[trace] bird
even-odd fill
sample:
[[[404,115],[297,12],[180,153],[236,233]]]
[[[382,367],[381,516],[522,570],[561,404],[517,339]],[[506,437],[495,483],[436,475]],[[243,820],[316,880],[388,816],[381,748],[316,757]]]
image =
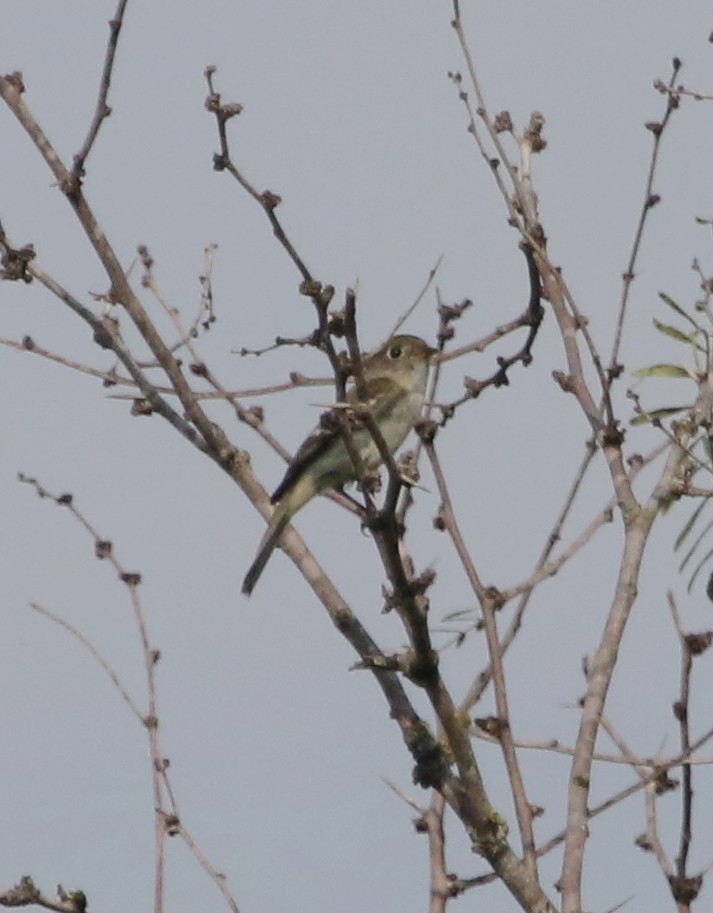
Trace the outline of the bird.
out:
[[[314,497],[330,489],[338,489],[357,478],[357,472],[342,434],[337,412],[344,409],[344,404],[338,404],[321,417],[320,423],[301,444],[270,500],[275,508],[258,548],[256,556],[243,581],[242,594],[251,594],[285,528],[297,512]],[[393,336],[374,353],[363,358],[364,397],[359,398],[355,384],[346,391],[347,406],[364,405],[372,415],[390,453],[394,453],[401,445],[420,418],[424,401],[430,361],[436,350],[418,336],[402,334]],[[352,440],[365,470],[374,470],[384,461],[368,428],[358,418],[352,421]]]

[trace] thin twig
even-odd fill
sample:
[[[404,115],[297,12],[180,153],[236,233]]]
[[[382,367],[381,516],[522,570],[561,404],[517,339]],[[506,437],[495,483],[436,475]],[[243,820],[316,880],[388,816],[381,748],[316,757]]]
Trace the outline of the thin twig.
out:
[[[620,751],[622,760],[635,770],[643,780],[647,777],[648,771],[644,769],[646,766],[641,764],[639,759],[631,749],[625,740],[605,714],[602,714],[601,723],[602,728]],[[655,761],[652,766],[658,766]]]
[[[431,269],[425,282],[412,303],[401,316],[398,317],[391,330],[388,334],[388,338],[396,334],[420,304],[431,286],[437,274],[443,260],[443,253],[437,259],[434,265]]]
[[[417,833],[426,833],[428,837],[430,868],[430,896],[429,913],[444,913],[449,899],[461,892],[454,888],[455,880],[448,872],[445,853],[445,833],[444,828],[445,802],[442,795],[435,790],[431,792],[431,801],[428,807],[423,807],[390,781],[385,780],[388,787],[417,813],[418,817],[414,822]]]
[[[645,786],[646,829],[643,841],[639,839],[637,843],[640,847],[653,853],[664,875],[669,882],[674,876],[674,869],[662,844],[658,834],[656,804],[656,784],[648,781]]]
[[[689,759],[685,756],[679,755],[674,758],[661,762],[660,766],[655,768],[644,780],[638,778],[635,782],[613,794],[600,803],[588,809],[587,820],[591,820],[601,815],[643,789],[649,784],[660,780],[667,771],[684,763]],[[545,856],[564,842],[567,834],[567,829],[565,828],[545,842],[536,848],[538,858]],[[492,883],[497,877],[493,872],[463,881],[465,889]],[[692,752],[696,751],[713,738],[713,728],[711,728],[692,744]]]
[[[35,602],[28,603],[32,609],[66,630],[82,644],[91,654],[100,666],[104,670],[119,693],[140,723],[145,724],[145,717],[132,697],[122,682],[114,668],[94,644],[78,629],[68,621],[47,608]]]
[[[111,115],[111,109],[107,103],[118,40],[122,28],[124,16],[128,0],[119,0],[114,16],[109,22],[110,32],[100,83],[98,96],[94,115],[84,142],[79,152],[75,155],[72,171],[72,177],[79,184],[85,173],[84,165],[97,137],[103,121]]]
[[[144,397],[149,400],[153,409],[161,415],[189,441],[200,448],[200,443],[194,428],[168,404],[164,397],[160,395],[138,364],[120,334],[118,324],[109,317],[98,317],[41,268],[38,263],[31,263],[29,271],[36,279],[91,327],[96,341],[102,348],[109,348],[115,353],[130,375]]]
[[[689,725],[690,691],[693,656],[674,595],[670,590],[667,595],[667,599],[678,637],[681,651],[680,694],[674,706],[674,714],[679,723],[681,752],[690,752],[690,730]],[[685,764],[682,771],[683,778],[681,820],[681,828],[679,844],[679,851],[676,861],[676,874],[679,879],[685,879],[687,875],[687,865],[692,835],[692,805],[693,801],[692,772],[690,765]]]
[[[528,801],[520,767],[512,738],[506,685],[496,621],[496,611],[500,604],[497,596],[484,588],[462,536],[442,469],[432,440],[426,440],[424,446],[436,480],[441,501],[440,516],[444,526],[449,535],[471,587],[481,607],[489,653],[500,734],[499,740],[512,791],[522,844],[525,863],[532,877],[536,879],[537,875],[532,809]]]
[[[503,163],[513,184],[513,189],[517,194],[517,169],[510,159],[500,138],[500,134],[488,113],[488,109],[472,57],[462,22],[459,0],[453,0],[453,19],[451,24],[456,33],[471,83],[475,92],[478,105],[477,112],[472,112],[467,95],[461,88],[460,94],[469,111],[470,121],[469,129],[478,144],[481,154],[490,166],[506,203],[512,224],[521,227],[521,216],[514,204],[510,194],[500,178],[498,169],[493,159],[486,151],[476,126],[475,113],[482,120],[491,141],[496,151],[499,161]],[[461,81],[456,73],[455,80],[460,87]]]
[[[137,382],[133,378],[118,374],[114,368],[106,370],[79,362],[69,357],[52,351],[38,344],[34,337],[24,336],[20,341],[0,336],[0,345],[21,352],[29,352],[83,374],[102,380],[106,387],[124,386],[137,387]],[[263,386],[221,391],[217,390],[195,390],[194,395],[197,400],[212,400],[228,398],[248,398],[272,395],[308,387],[324,387],[333,385],[333,380],[325,377],[310,377],[297,372],[291,372],[290,379],[284,382]],[[161,396],[177,396],[176,391],[171,387],[159,384],[151,383],[152,389]],[[136,400],[139,393],[128,393],[124,394],[108,394],[109,399],[129,401]]]
[[[32,607],[60,624],[80,640],[110,676],[133,711],[137,713],[148,734],[150,750],[155,816],[155,858],[156,862],[154,908],[157,913],[162,913],[163,905],[166,833],[163,814],[163,792],[161,776],[164,762],[158,743],[158,715],[156,701],[156,689],[155,670],[160,654],[150,643],[146,621],[138,593],[140,575],[135,572],[129,572],[116,557],[111,542],[102,536],[76,507],[71,494],[53,495],[36,479],[20,474],[20,481],[31,486],[41,498],[48,498],[58,505],[68,510],[79,524],[93,538],[96,557],[107,561],[113,568],[117,576],[126,586],[129,592],[134,617],[140,636],[146,676],[147,696],[147,713],[141,714],[128,696],[126,688],[121,685],[116,674],[100,653],[76,628],[36,605]]]
[[[181,821],[176,824],[177,832],[184,841],[199,864],[218,888],[226,901],[232,913],[239,913],[239,908],[228,886],[225,874],[216,869],[205,854]]]
[[[647,124],[647,128],[652,132],[653,141],[651,154],[644,192],[644,199],[627,266],[623,276],[623,283],[612,350],[609,363],[609,373],[611,381],[621,373],[618,364],[624,325],[631,287],[634,279],[636,266],[640,252],[644,229],[649,215],[654,207],[660,202],[660,198],[652,191],[661,147],[661,141],[672,113],[678,106],[676,97],[669,94],[664,115],[660,122]],[[681,66],[679,59],[674,59],[672,72],[667,89],[671,89]]]
[[[566,498],[562,509],[554,525],[547,538],[547,542],[530,577],[522,583],[500,591],[502,598],[508,600],[522,591],[522,595],[509,626],[501,641],[501,655],[505,654],[514,641],[521,628],[526,610],[536,585],[551,575],[546,570],[551,569],[555,572],[561,567],[560,560],[563,556],[571,557],[577,552],[579,544],[584,542],[601,524],[606,523],[615,505],[615,498],[610,499],[603,509],[557,558],[550,561],[549,557],[561,538],[564,524],[574,505],[576,497],[595,452],[589,444]],[[461,704],[462,710],[468,710],[480,700],[491,679],[491,671],[488,665],[475,679]],[[668,448],[668,443],[658,445],[648,454],[634,462],[629,474],[632,482],[641,470],[662,455]]]
[[[683,97],[690,97],[698,101],[713,101],[713,94],[696,90],[687,89],[681,85],[674,87],[671,83],[667,84],[658,79],[654,81],[654,87],[660,92],[676,98]]]
[[[595,761],[603,763],[619,765],[641,769],[638,773],[644,780],[649,776],[650,770],[644,769],[670,769],[687,764],[695,766],[713,766],[713,756],[696,758],[691,756],[681,761],[680,756],[665,758],[644,757],[631,754],[617,754],[595,751],[592,756]],[[558,740],[554,739],[547,741],[532,739],[514,738],[513,743],[518,750],[528,750],[554,753],[569,756],[574,754],[574,747],[561,744]],[[491,733],[482,727],[474,720],[473,736],[479,740],[493,744],[498,744],[500,735]]]
[[[532,350],[541,325],[544,313],[541,303],[542,288],[538,271],[532,249],[529,245],[521,245],[527,261],[530,289],[530,296],[527,308],[520,316],[508,324],[496,328],[492,333],[478,341],[447,352],[441,351],[436,358],[436,362],[440,364],[450,361],[471,351],[482,351],[495,341],[518,329],[526,327],[529,331],[522,346],[510,356],[498,356],[496,360],[498,365],[497,370],[486,379],[480,381],[470,377],[464,378],[465,395],[450,403],[437,405],[442,414],[442,424],[446,424],[453,416],[456,410],[469,400],[477,398],[488,387],[503,387],[509,384],[508,370],[514,365],[519,363],[526,367],[532,362]],[[467,301],[458,307],[462,309],[471,303]]]
[[[0,76],[0,95],[27,133],[54,175],[62,192],[74,211],[95,253],[99,259],[110,281],[109,300],[122,306],[170,380],[190,421],[203,439],[201,445],[214,461],[230,474],[248,492],[253,480],[245,461],[241,460],[225,434],[207,415],[195,398],[177,361],[164,341],[133,290],[114,250],[82,192],[81,186],[76,182],[23,100],[24,87],[20,74],[7,76]],[[99,341],[116,352],[122,358],[129,357],[126,348],[111,327],[105,326]],[[89,315],[83,315],[90,322]]]
[[[243,106],[237,103],[224,105],[221,101],[221,97],[214,87],[214,75],[217,67],[208,66],[204,74],[207,82],[209,93],[206,103],[207,110],[216,116],[221,152],[214,157],[214,169],[218,171],[227,170],[254,201],[258,203],[269,220],[275,236],[302,276],[304,293],[312,297],[315,303],[321,303],[321,285],[315,279],[286,233],[276,213],[276,209],[281,202],[281,197],[270,191],[259,192],[232,160],[227,135],[227,123],[231,118],[240,114]]]
[[[163,906],[166,837],[180,832],[196,859],[218,887],[234,913],[238,913],[238,907],[227,885],[225,876],[217,872],[182,825],[176,798],[168,773],[168,762],[164,756],[159,743],[159,722],[157,696],[156,668],[160,658],[160,652],[151,642],[146,618],[139,594],[141,575],[127,570],[117,557],[112,543],[101,535],[74,503],[73,497],[69,494],[53,495],[36,479],[21,475],[19,480],[30,485],[40,497],[49,499],[59,506],[68,510],[79,524],[93,538],[96,557],[107,561],[128,589],[135,623],[140,637],[146,678],[147,710],[144,715],[130,696],[116,671],[89,639],[73,625],[37,603],[30,603],[33,609],[67,630],[87,649],[107,674],[127,704],[146,730],[149,742],[155,819],[156,868],[154,906],[155,913],[161,913]]]
[[[67,356],[53,352],[36,343],[34,338],[26,335],[19,341],[0,336],[0,345],[21,352],[29,352],[37,355],[45,359],[67,367],[74,371],[102,380],[106,386],[112,386],[116,384],[130,384],[135,385],[135,381],[129,378],[116,376],[113,370],[104,370],[81,363]],[[135,398],[127,395],[128,399]]]

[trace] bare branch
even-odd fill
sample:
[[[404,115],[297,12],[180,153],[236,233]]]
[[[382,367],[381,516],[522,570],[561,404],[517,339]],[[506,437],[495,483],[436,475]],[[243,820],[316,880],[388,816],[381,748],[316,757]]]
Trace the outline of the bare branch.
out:
[[[654,182],[660,154],[661,142],[672,113],[678,106],[677,96],[669,94],[664,115],[660,122],[646,124],[653,137],[652,151],[645,186],[643,203],[627,266],[623,275],[623,283],[613,344],[608,368],[610,379],[614,379],[620,375],[621,369],[618,363],[625,319],[631,286],[635,277],[636,264],[640,253],[645,224],[653,208],[660,202],[660,198],[653,190]],[[673,71],[666,89],[671,89],[682,64],[676,58],[673,63]]]
[[[103,121],[111,115],[111,109],[107,103],[114,63],[115,54],[128,0],[119,0],[113,19],[109,21],[110,33],[101,79],[98,98],[93,119],[84,142],[79,152],[75,155],[72,171],[72,179],[79,185],[85,173],[84,165],[97,137]]]
[[[129,693],[111,664],[91,641],[78,629],[68,621],[40,604],[31,601],[30,607],[35,611],[66,630],[82,644],[91,654],[108,676],[119,693],[138,720],[143,724],[145,720],[145,716]]]
[[[59,885],[57,890],[56,899],[52,899],[40,891],[29,876],[25,876],[11,889],[0,891],[0,906],[13,908],[24,906],[36,906],[59,913],[84,913],[87,909],[87,898],[81,890],[67,892]]]
[[[160,652],[150,641],[145,613],[139,596],[140,574],[126,569],[116,556],[112,543],[101,535],[76,506],[70,494],[54,495],[35,479],[21,475],[20,481],[30,485],[41,498],[49,499],[59,506],[68,510],[77,522],[93,538],[96,557],[109,563],[129,593],[135,623],[139,633],[143,656],[147,695],[147,712],[141,712],[112,665],[86,636],[73,625],[42,606],[32,602],[32,608],[68,631],[87,649],[107,674],[128,706],[144,727],[148,735],[155,820],[155,840],[156,866],[154,886],[154,910],[160,913],[163,907],[166,837],[181,834],[197,860],[218,887],[234,912],[238,913],[238,907],[228,888],[225,877],[217,872],[182,825],[176,798],[168,775],[169,763],[161,750],[158,737],[159,721],[155,670],[160,658]]]
[[[689,717],[691,679],[693,664],[693,654],[690,640],[683,627],[682,621],[674,595],[669,590],[667,598],[679,640],[681,652],[680,695],[673,708],[674,714],[679,723],[681,752],[690,753],[690,740]],[[683,880],[687,877],[688,858],[692,836],[692,806],[693,800],[692,773],[690,765],[685,764],[682,771],[683,777],[681,821],[679,851],[676,861],[676,877]]]
[[[435,279],[443,260],[443,253],[437,259],[434,265],[429,272],[428,276],[413,302],[406,310],[396,321],[387,336],[389,338],[397,333],[421,303]]]

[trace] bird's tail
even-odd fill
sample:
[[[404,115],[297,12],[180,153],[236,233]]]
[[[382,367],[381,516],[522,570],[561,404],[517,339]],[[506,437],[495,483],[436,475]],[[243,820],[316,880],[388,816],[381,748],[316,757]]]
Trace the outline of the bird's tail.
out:
[[[284,505],[279,505],[276,510],[260,543],[255,559],[246,574],[242,586],[242,593],[246,595],[251,594],[293,513]]]

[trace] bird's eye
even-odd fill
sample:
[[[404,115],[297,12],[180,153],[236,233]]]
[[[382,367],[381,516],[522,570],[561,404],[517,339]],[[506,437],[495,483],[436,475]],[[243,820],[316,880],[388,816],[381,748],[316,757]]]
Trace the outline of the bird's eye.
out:
[[[402,349],[401,346],[395,345],[390,347],[387,354],[390,359],[395,360],[401,357],[402,353]]]

